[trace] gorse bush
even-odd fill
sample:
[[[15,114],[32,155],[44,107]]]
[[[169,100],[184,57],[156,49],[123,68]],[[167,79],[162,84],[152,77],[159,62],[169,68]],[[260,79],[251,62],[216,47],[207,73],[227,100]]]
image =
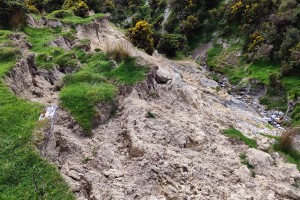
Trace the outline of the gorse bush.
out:
[[[70,10],[71,10],[77,15],[82,17],[86,16],[89,9],[89,8],[83,0],[65,0],[64,4],[63,5],[63,9]]]
[[[150,24],[146,21],[143,20],[136,23],[135,27],[130,28],[127,33],[127,35],[133,44],[139,48],[141,48],[145,50],[145,52],[151,55],[154,51],[154,44],[153,33],[151,29],[152,28]]]
[[[182,50],[184,47],[184,39],[179,35],[165,33],[165,34],[162,35],[160,40],[159,41],[157,48],[158,48],[159,52],[164,53],[168,56],[175,56],[176,52],[177,51],[181,48]]]

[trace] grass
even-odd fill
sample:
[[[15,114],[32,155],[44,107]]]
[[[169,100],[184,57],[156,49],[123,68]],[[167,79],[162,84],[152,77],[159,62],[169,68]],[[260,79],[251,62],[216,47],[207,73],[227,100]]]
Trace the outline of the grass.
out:
[[[226,75],[230,83],[237,85],[246,85],[249,80],[254,79],[258,80],[261,83],[268,86],[268,92],[265,96],[260,98],[260,103],[266,105],[267,110],[274,109],[283,111],[287,111],[288,105],[287,107],[288,100],[296,100],[300,95],[300,80],[299,76],[287,76],[283,77],[279,80],[282,84],[284,89],[273,88],[269,86],[270,82],[269,76],[272,74],[280,74],[281,67],[279,63],[271,60],[267,61],[260,60],[252,63],[248,64],[241,58],[236,59],[236,52],[242,50],[241,42],[233,43],[232,41],[231,46],[225,49],[219,44],[215,44],[212,48],[208,50],[207,64],[212,70]],[[300,125],[300,105],[296,105],[295,109],[291,116],[292,118],[292,126]]]
[[[116,87],[112,85],[107,83],[97,84],[93,84],[82,82],[83,83],[72,84],[68,86],[63,88],[60,94],[60,99],[63,107],[70,111],[70,113],[74,116],[75,120],[79,123],[87,134],[90,134],[91,130],[93,126],[93,120],[96,114],[96,109],[95,107],[97,103],[104,102],[108,102],[113,101],[117,91]]]
[[[287,109],[287,100],[284,96],[282,97],[274,97],[269,95],[265,95],[259,99],[260,104],[266,105],[266,109],[268,110],[273,109],[281,110],[282,111],[286,111]]]
[[[280,70],[280,65],[277,63],[270,61],[258,61],[250,64],[250,66],[248,66],[249,78],[254,78],[258,80],[266,85],[270,84],[269,83],[269,75],[272,74],[278,73]]]
[[[70,112],[78,123],[82,126],[85,132],[89,135],[93,126],[93,121],[97,113],[95,109],[97,104],[103,102],[113,102],[116,96],[117,92],[116,84],[134,85],[136,83],[144,79],[147,69],[136,65],[134,58],[128,58],[122,61],[118,67],[114,68],[112,67],[112,63],[108,61],[106,56],[103,52],[87,53],[81,50],[75,50],[77,57],[86,66],[82,68],[76,73],[67,75],[63,80],[65,86],[60,93],[60,99],[63,107],[70,111]]]
[[[300,172],[300,152],[293,148],[292,146],[292,142],[296,133],[291,133],[291,131],[287,131],[280,137],[264,134],[260,134],[268,138],[277,140],[276,141],[276,143],[274,144],[272,149],[277,152],[283,157],[284,157],[287,162],[295,164]]]
[[[223,49],[222,45],[218,44],[214,45],[213,47],[208,50],[207,55],[207,62],[208,66],[212,69],[215,69],[217,67],[217,63],[215,62],[217,62],[216,58],[223,50]]]
[[[254,178],[256,174],[254,170],[254,166],[251,164],[250,163],[248,159],[247,160],[247,156],[246,153],[242,152],[244,153],[241,153],[239,157],[241,158],[242,162],[242,164],[246,165],[249,170],[250,170],[252,178],[253,176]]]
[[[85,17],[84,18],[74,15],[74,13],[72,11],[68,10],[57,10],[51,13],[46,16],[49,19],[60,19],[63,23],[72,25],[87,24],[97,19],[100,19],[106,16],[102,13],[98,13],[91,16]]]
[[[50,69],[54,67],[56,63],[54,58],[60,55],[65,53],[65,50],[59,47],[49,46],[49,43],[54,40],[62,34],[61,29],[59,28],[54,29],[50,28],[44,28],[38,29],[27,27],[26,27],[24,31],[28,36],[28,39],[32,45],[31,51],[35,53],[36,53],[36,57],[35,61],[36,61],[38,67],[44,69]]]
[[[224,135],[225,135],[229,137],[238,139],[242,141],[251,148],[257,148],[257,142],[253,139],[251,139],[245,136],[239,131],[234,128],[232,128],[232,127],[228,129],[223,131]]]
[[[144,67],[136,65],[135,59],[131,58],[130,58],[123,60],[121,64],[116,68],[112,70],[111,75],[119,81],[119,83],[129,85],[133,85],[138,82],[144,79],[145,77],[146,72],[147,74],[148,69]]]
[[[33,144],[32,132],[38,127],[37,121],[38,121],[39,114],[42,110],[42,106],[38,104],[25,101],[13,95],[0,79],[0,199],[61,199],[68,200],[74,199],[74,196],[60,175],[56,167],[48,163],[47,161],[40,157]],[[5,58],[0,60],[0,77],[4,77],[7,72],[13,67],[16,62],[16,58],[9,53],[10,51],[2,51],[1,47],[0,50]],[[34,183],[34,176],[39,189],[36,191]],[[3,31],[0,31],[0,41],[3,41]]]

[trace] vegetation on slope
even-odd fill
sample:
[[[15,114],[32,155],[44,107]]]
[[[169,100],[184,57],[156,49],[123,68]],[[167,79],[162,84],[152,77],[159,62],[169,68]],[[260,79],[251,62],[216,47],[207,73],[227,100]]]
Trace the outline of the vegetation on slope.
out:
[[[33,143],[32,133],[39,127],[38,120],[39,114],[42,110],[41,104],[31,103],[14,96],[0,79],[0,199],[38,199],[42,198],[49,199],[62,199],[66,200],[75,198],[59,174],[58,170],[53,166],[49,164],[46,160],[42,159],[36,150]],[[3,78],[6,73],[13,67],[16,62],[16,52],[20,52],[11,42],[8,38],[11,33],[8,31],[0,31],[0,36],[1,40],[0,45],[0,77]],[[34,180],[38,188],[36,189]]]
[[[239,131],[232,127],[226,130],[224,130],[223,134],[229,137],[234,138],[235,138],[242,141],[251,148],[257,148],[257,144],[256,140],[252,139],[249,138],[244,135]]]

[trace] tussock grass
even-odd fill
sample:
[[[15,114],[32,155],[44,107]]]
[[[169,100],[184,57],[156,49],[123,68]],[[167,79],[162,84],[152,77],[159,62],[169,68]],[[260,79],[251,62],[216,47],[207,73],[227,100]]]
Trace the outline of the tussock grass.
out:
[[[300,134],[300,131],[296,129],[292,129],[285,131],[278,140],[278,143],[276,147],[279,150],[286,153],[291,153],[289,152],[293,151],[293,142],[296,136],[296,135]]]
[[[295,129],[291,129],[283,133],[282,136],[278,137],[265,134],[260,134],[271,139],[275,139],[276,141],[276,143],[274,144],[272,149],[277,152],[283,157],[287,160],[286,161],[297,165],[298,170],[300,171],[300,152],[296,150],[293,146],[293,142],[296,135],[300,134],[300,132],[299,128],[293,128]]]
[[[238,139],[242,141],[251,148],[257,148],[257,142],[253,139],[251,139],[242,134],[241,132],[232,127],[228,129],[223,131],[223,134],[229,137]]]
[[[109,41],[106,41],[105,46],[105,51],[108,57],[112,59],[118,61],[116,62],[121,62],[122,60],[126,60],[130,58],[131,53],[128,42],[119,43],[119,44],[114,47],[110,46],[112,45],[107,42]]]

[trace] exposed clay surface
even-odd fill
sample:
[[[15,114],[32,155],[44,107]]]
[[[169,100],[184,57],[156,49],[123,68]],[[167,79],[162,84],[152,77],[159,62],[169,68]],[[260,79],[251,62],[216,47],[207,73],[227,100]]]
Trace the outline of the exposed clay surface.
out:
[[[122,34],[114,29],[104,21],[97,23],[77,27],[79,39],[90,38],[92,49],[99,48],[107,50],[107,42],[111,48],[119,44],[127,46],[132,56],[137,57],[140,64],[149,65],[155,70],[148,75],[148,79],[130,89],[120,90],[117,114],[106,123],[95,127],[92,138],[83,137],[81,129],[65,110],[59,109],[52,137],[47,147],[46,157],[52,162],[56,164],[76,195],[77,199],[121,199],[165,200],[174,199],[234,199],[238,200],[243,199],[267,200],[278,199],[300,199],[300,189],[293,186],[300,180],[300,174],[295,165],[286,163],[277,153],[269,154],[265,152],[274,141],[263,137],[258,133],[276,134],[266,127],[267,122],[250,107],[246,104],[222,91],[217,92],[214,88],[216,84],[212,80],[208,80],[197,64],[190,61],[179,62],[171,61],[159,55],[150,56],[132,47]],[[258,150],[249,148],[241,142],[225,137],[221,131],[233,125],[246,135],[257,140],[258,144]],[[30,91],[28,95],[21,95],[30,99],[48,103],[47,99],[51,99],[52,95],[43,98],[30,95],[32,86],[28,87],[33,81],[26,82],[22,81],[20,88],[25,92]],[[246,153],[251,164],[255,166],[255,178],[246,166],[242,164],[239,156],[242,152]],[[9,80],[19,80],[15,71],[8,79],[8,83],[12,84]],[[155,118],[146,118],[148,112],[154,113]],[[27,73],[26,64],[20,64],[20,68]],[[57,91],[52,97],[56,100]],[[44,92],[49,87],[43,87]],[[25,79],[32,80],[31,76]]]

